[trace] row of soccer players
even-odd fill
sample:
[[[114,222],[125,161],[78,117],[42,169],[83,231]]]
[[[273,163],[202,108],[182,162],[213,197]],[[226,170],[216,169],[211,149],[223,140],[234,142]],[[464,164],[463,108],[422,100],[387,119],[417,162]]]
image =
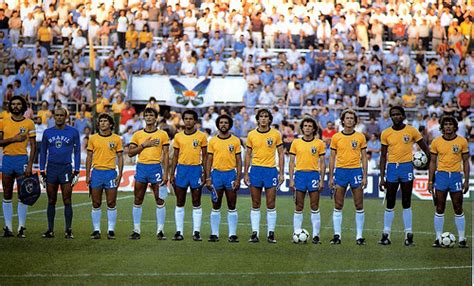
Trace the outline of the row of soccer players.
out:
[[[134,229],[129,239],[140,239],[142,205],[147,188],[150,184],[156,199],[157,239],[166,239],[163,230],[166,212],[165,202],[159,195],[159,187],[168,183],[174,186],[176,197],[175,217],[176,229],[173,240],[183,240],[183,229],[187,188],[191,189],[193,228],[193,240],[201,241],[201,194],[203,185],[214,190],[218,193],[211,214],[211,235],[208,241],[218,241],[222,199],[225,193],[228,207],[228,242],[238,242],[236,198],[242,175],[241,141],[230,133],[233,122],[231,117],[223,115],[215,119],[218,132],[208,143],[205,134],[196,129],[198,114],[190,109],[183,113],[184,130],[176,135],[173,143],[174,155],[169,167],[169,137],[164,131],[156,129],[157,111],[148,107],[144,112],[146,127],[136,132],[131,139],[129,157],[138,155],[134,191],[133,219]],[[413,245],[411,198],[413,183],[412,148],[415,142],[430,157],[429,190],[437,200],[434,220],[436,239],[433,246],[438,246],[443,227],[445,205],[448,192],[452,198],[460,246],[467,246],[464,230],[464,216],[462,206],[463,193],[468,191],[469,164],[466,139],[456,135],[457,121],[449,116],[442,118],[440,126],[443,135],[433,141],[430,152],[417,129],[404,123],[406,117],[403,107],[392,107],[389,113],[394,125],[382,133],[381,175],[380,187],[386,194],[386,207],[384,215],[384,227],[380,244],[387,245],[391,243],[390,236],[397,191],[401,189],[406,246]],[[255,116],[259,126],[249,133],[246,144],[247,149],[243,169],[243,182],[250,187],[252,203],[250,215],[252,232],[249,242],[259,242],[261,196],[264,189],[266,194],[267,242],[276,244],[275,231],[277,216],[275,201],[277,188],[284,182],[284,160],[281,134],[271,127],[272,115],[267,109],[260,109]],[[363,230],[364,224],[363,191],[367,183],[366,137],[354,130],[358,117],[352,109],[342,111],[340,119],[344,129],[332,137],[329,167],[329,186],[334,192],[333,235],[330,244],[341,244],[342,209],[347,188],[352,191],[356,212],[356,245],[364,245]],[[60,186],[65,207],[66,238],[73,238],[71,198],[72,188],[79,174],[80,150],[79,135],[76,130],[65,124],[68,111],[61,108],[54,110],[55,126],[44,131],[40,159],[41,174],[47,185],[48,203],[48,228],[43,237],[54,237],[55,206]],[[90,189],[92,204],[93,239],[101,239],[101,206],[103,190],[106,195],[108,223],[107,238],[115,239],[116,205],[117,187],[121,180],[123,163],[121,138],[112,132],[114,123],[112,118],[105,113],[98,116],[98,132],[90,137],[87,149],[86,182]],[[319,244],[320,219],[319,200],[326,168],[324,159],[325,145],[317,136],[317,124],[312,118],[304,118],[299,125],[303,136],[293,142],[290,149],[290,188],[295,194],[294,230],[301,229],[305,194],[309,193],[313,231],[312,243]],[[33,122],[23,116],[27,102],[21,97],[13,97],[8,106],[12,118],[5,118],[0,126],[0,145],[4,147],[3,180],[4,197],[3,208],[5,222],[4,237],[12,236],[12,192],[14,178],[31,174],[35,147],[35,131]],[[27,206],[19,201],[18,206],[19,222],[18,237],[24,237]],[[32,150],[27,157],[27,142]],[[75,157],[75,165],[72,169],[72,153]],[[276,153],[280,157],[276,166]]]

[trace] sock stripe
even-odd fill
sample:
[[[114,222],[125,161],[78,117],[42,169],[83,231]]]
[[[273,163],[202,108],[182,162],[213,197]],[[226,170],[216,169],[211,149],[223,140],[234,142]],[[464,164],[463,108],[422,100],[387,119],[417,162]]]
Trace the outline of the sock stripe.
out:
[[[12,200],[8,200],[4,199],[1,201],[4,203],[12,203]]]
[[[108,206],[107,210],[110,211],[114,211],[118,209],[116,207],[110,208]]]
[[[455,217],[464,217],[464,213],[463,213],[459,215],[455,214]]]
[[[251,208],[251,211],[254,211],[259,212],[260,210],[260,208]]]
[[[220,209],[212,209],[211,212],[218,213],[220,213]]]
[[[444,213],[440,214],[439,213],[435,213],[435,216],[440,217],[444,217]]]
[[[142,205],[135,205],[134,203],[133,207],[136,208],[142,208]]]
[[[276,212],[276,208],[272,208],[274,209],[267,209],[267,213]]]
[[[201,206],[196,206],[198,207],[193,206],[194,211],[195,210],[197,210],[201,209]]]
[[[237,209],[230,210],[229,208],[228,213],[232,213],[237,212]]]
[[[341,213],[342,211],[343,210],[334,209],[334,213],[335,212]]]
[[[385,211],[388,212],[393,212],[394,210],[395,209],[391,209],[385,208]]]
[[[161,208],[165,207],[165,203],[161,204],[163,205],[156,205],[157,208]]]
[[[320,210],[318,209],[316,210],[311,210],[311,213],[315,214],[320,213]]]
[[[364,209],[360,210],[356,210],[356,213],[364,213]]]
[[[100,206],[99,208],[92,208],[92,211],[101,211],[101,210]]]
[[[296,211],[295,209],[294,213],[297,214],[301,214],[304,212],[302,211]]]

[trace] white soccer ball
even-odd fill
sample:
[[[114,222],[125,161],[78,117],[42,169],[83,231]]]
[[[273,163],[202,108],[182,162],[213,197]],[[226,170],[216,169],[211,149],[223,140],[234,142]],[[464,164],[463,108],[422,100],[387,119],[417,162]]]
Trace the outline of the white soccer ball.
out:
[[[428,159],[424,152],[420,151],[418,151],[414,153],[413,158],[413,164],[416,168],[420,168],[425,167],[428,161]]]
[[[440,244],[441,246],[445,248],[451,248],[455,246],[456,240],[455,236],[451,233],[449,232],[445,232],[441,235]]]
[[[309,237],[309,233],[307,230],[303,229],[297,229],[293,234],[293,242],[296,243],[306,243]]]

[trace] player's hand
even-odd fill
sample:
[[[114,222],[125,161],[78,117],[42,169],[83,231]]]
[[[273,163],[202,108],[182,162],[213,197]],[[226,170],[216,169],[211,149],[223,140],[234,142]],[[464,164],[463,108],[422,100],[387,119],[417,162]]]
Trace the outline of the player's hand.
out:
[[[175,181],[175,176],[173,175],[171,175],[169,179],[170,185],[171,183],[174,187]]]
[[[205,184],[209,189],[212,185],[212,179],[211,178],[208,178],[205,180]]]
[[[433,190],[434,190],[432,182],[431,185],[429,182],[428,185],[427,191],[431,194],[433,194]]]
[[[364,190],[366,188],[367,184],[367,177],[364,176],[362,179],[361,186],[362,186],[362,190]]]
[[[469,190],[469,180],[467,179],[464,180],[463,189],[463,194],[466,194]]]
[[[232,188],[234,191],[238,191],[240,189],[240,185],[241,179],[239,178],[235,178],[237,179],[233,181]]]
[[[166,186],[168,182],[168,178],[165,176],[164,178],[163,176],[161,183],[160,182],[159,186]]]
[[[27,135],[23,133],[19,132],[21,133],[19,133],[13,137],[12,138],[13,142],[22,142],[26,140],[27,139]]]
[[[334,180],[333,178],[329,178],[329,183],[328,184],[330,189],[333,190],[335,189]]]
[[[29,163],[26,167],[24,174],[26,178],[27,177],[31,176],[32,172],[32,167]]]
[[[296,190],[295,187],[295,183],[293,179],[290,179],[289,186],[289,190],[294,194]]]
[[[73,173],[73,177],[71,183],[71,187],[73,187],[78,183],[79,177],[80,172],[78,171],[74,171]]]
[[[249,175],[248,174],[244,174],[244,182],[246,186],[250,186],[250,182]]]
[[[46,180],[46,174],[45,172],[41,172],[40,175],[40,183],[43,187],[44,188],[46,189],[47,185]]]
[[[284,174],[279,174],[278,179],[278,188],[284,183],[285,179]]]
[[[384,178],[382,176],[380,179],[379,188],[381,192],[385,192],[387,188],[387,184]]]
[[[121,178],[120,174],[115,180],[116,188],[119,188],[122,176]]]
[[[87,175],[85,181],[87,186],[89,187],[90,185],[90,177],[88,176]]]
[[[320,180],[319,185],[319,192],[322,192],[324,189],[324,180]]]

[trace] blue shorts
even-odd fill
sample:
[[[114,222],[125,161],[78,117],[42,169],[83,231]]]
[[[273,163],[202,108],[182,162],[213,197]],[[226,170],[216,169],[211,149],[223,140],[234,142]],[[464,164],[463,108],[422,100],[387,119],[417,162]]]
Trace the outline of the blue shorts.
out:
[[[187,189],[189,185],[192,189],[196,189],[202,186],[201,178],[202,174],[202,165],[182,165],[177,165],[175,185],[183,189]]]
[[[460,192],[462,191],[463,184],[462,183],[462,174],[459,172],[453,172],[437,171],[435,177],[435,190],[439,191]]]
[[[413,166],[412,162],[407,162],[403,163],[388,163],[387,165],[386,178],[387,182],[393,183],[406,182],[413,181],[414,176],[413,175]]]
[[[90,183],[90,187],[93,189],[112,189],[117,188],[115,181],[117,174],[116,170],[103,170],[93,169],[91,175]]]
[[[162,168],[161,164],[149,164],[137,163],[136,168],[135,180],[138,182],[146,184],[148,183],[152,184],[161,183],[162,181]]]
[[[26,167],[28,163],[28,156],[26,155],[4,155],[3,157],[2,168],[2,173],[6,175],[13,176],[21,176],[24,174]]]
[[[70,183],[72,179],[73,174],[72,173],[72,168],[71,164],[58,164],[50,163],[48,162],[46,170],[46,182],[50,184],[59,185]]]
[[[361,186],[362,180],[362,168],[336,168],[334,178],[335,184],[340,187],[345,188],[350,185],[351,188],[357,188]]]
[[[320,177],[320,173],[316,171],[296,171],[294,175],[295,187],[297,191],[306,192],[306,191],[311,192],[318,191],[319,189]]]
[[[233,184],[236,179],[236,170],[222,171],[216,170],[212,170],[211,174],[212,182],[213,187],[217,190],[224,190],[222,189],[232,190]]]
[[[274,167],[270,167],[252,166],[250,170],[249,177],[251,186],[258,188],[270,188],[277,187],[278,183],[278,170]]]

